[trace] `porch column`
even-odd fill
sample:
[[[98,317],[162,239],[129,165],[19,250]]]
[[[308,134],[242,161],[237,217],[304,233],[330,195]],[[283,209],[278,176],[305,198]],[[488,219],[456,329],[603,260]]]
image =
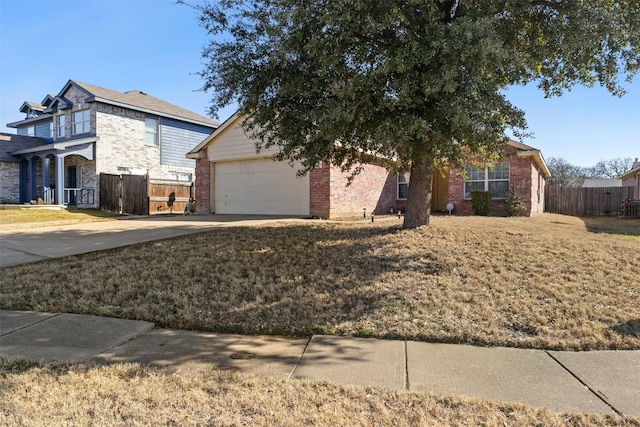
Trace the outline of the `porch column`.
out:
[[[55,184],[56,184],[55,191],[55,203],[59,205],[64,205],[64,157],[57,155],[55,157],[55,177],[56,175]]]
[[[37,157],[34,156],[29,159],[29,184],[30,182],[29,191],[29,200],[37,200],[37,168],[36,161]]]
[[[25,159],[21,159],[19,167],[20,167],[19,174],[19,203],[23,204],[28,202],[28,186],[27,181],[28,165],[28,161]]]
[[[43,198],[46,203],[51,203],[49,189],[50,191],[50,158],[45,156],[42,160],[42,166],[43,188]]]

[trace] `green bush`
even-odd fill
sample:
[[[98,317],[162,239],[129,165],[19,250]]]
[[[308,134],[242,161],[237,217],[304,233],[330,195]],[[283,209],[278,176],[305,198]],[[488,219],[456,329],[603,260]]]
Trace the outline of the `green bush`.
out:
[[[474,214],[482,216],[488,216],[491,208],[491,192],[487,191],[479,190],[471,191],[472,207]]]

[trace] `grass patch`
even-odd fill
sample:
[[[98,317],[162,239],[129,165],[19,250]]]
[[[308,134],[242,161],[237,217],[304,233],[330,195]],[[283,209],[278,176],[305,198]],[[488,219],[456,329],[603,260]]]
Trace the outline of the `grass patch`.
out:
[[[589,231],[597,233],[604,233],[613,235],[618,238],[635,242],[640,243],[640,219],[625,219],[605,217],[603,218],[584,218],[583,220]]]
[[[546,214],[531,218],[434,217],[430,227],[402,231],[399,220],[353,223],[316,222],[222,229],[178,238],[2,269],[0,276],[0,307],[7,309],[90,314],[151,321],[162,327],[207,331],[308,336],[316,333],[484,345],[567,350],[640,349],[640,260],[637,243],[614,238],[611,234],[589,232],[584,222],[577,218]]]
[[[639,418],[576,414],[559,414],[525,405],[464,398],[431,396],[418,393],[383,391],[378,389],[349,387],[303,381],[276,380],[235,372],[212,371],[176,374],[166,370],[147,368],[132,364],[106,366],[49,364],[41,365],[13,360],[0,360],[0,384],[3,394],[0,404],[0,425],[220,425],[334,426],[339,425],[362,426],[383,425],[398,426],[433,425],[526,425],[571,426],[599,425],[616,426],[640,426]]]
[[[120,216],[112,213],[95,209],[60,209],[32,208],[11,207],[11,208],[0,208],[0,230],[19,228],[62,225],[78,223],[110,220]]]

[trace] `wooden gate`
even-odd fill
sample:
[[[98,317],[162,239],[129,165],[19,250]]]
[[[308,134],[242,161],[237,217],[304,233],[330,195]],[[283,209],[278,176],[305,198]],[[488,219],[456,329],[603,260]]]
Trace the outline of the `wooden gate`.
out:
[[[124,213],[138,215],[149,215],[148,205],[149,203],[147,181],[148,179],[146,175],[122,175],[122,212]]]
[[[99,208],[102,210],[119,213],[121,212],[121,176],[101,173],[100,176],[99,189]]]
[[[100,173],[100,209],[124,214],[143,215],[166,213],[182,213],[193,194],[193,183],[182,181],[158,180],[151,180],[145,175],[117,175]]]
[[[147,179],[147,175],[115,175],[100,173],[100,209],[123,214],[144,215],[148,215],[149,200],[148,196]]]

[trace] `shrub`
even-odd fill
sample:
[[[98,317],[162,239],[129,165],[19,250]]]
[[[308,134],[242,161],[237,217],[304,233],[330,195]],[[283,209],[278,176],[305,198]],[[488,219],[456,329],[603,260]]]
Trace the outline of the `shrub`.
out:
[[[474,214],[482,216],[488,216],[491,208],[491,192],[487,191],[479,190],[471,191],[472,207]]]
[[[522,214],[526,209],[526,205],[520,196],[516,195],[511,195],[505,200],[505,204],[507,216],[518,216]]]
[[[509,189],[509,197],[505,201],[505,207],[507,216],[516,216],[520,215],[526,211],[527,207],[525,203],[526,191],[526,183],[525,182],[518,184],[510,184]]]

